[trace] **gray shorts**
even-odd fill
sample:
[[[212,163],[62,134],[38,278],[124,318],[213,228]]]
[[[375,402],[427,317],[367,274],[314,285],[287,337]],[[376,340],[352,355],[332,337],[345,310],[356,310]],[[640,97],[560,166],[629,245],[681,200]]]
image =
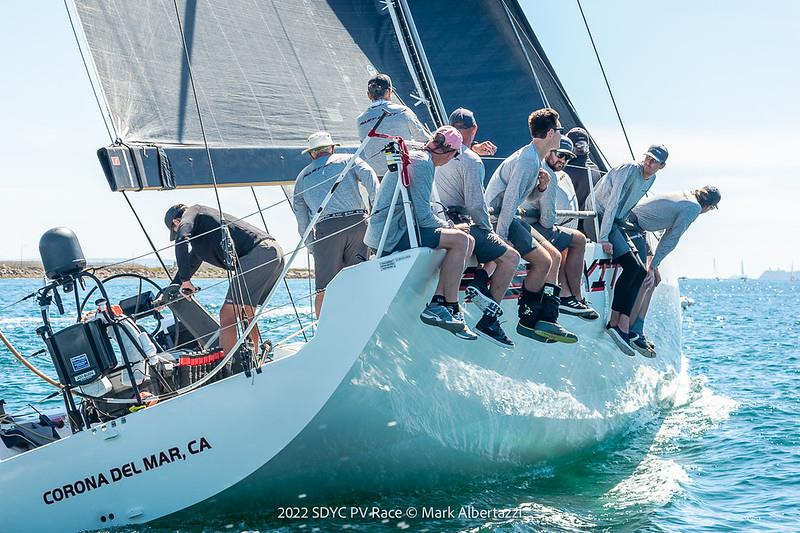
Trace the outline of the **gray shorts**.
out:
[[[558,226],[554,226],[551,228],[546,228],[535,222],[532,227],[543,236],[560,252],[568,248],[572,241],[572,234],[568,233]]]
[[[514,217],[509,225],[508,238],[514,248],[519,252],[522,257],[539,247],[539,242],[545,241],[544,237],[535,230],[528,224],[517,217]]]
[[[284,266],[283,252],[280,246],[276,241],[268,239],[259,243],[247,254],[239,258],[239,267],[236,272],[236,277],[229,288],[224,301],[227,304],[245,305],[255,307],[263,303],[272,288],[276,282]]]
[[[314,257],[315,285],[317,290],[325,289],[336,274],[345,267],[359,263],[368,257],[368,249],[363,241],[367,226],[364,214],[354,214],[348,216],[326,219],[316,224],[314,230],[313,253]]]
[[[474,253],[479,263],[487,263],[496,260],[506,253],[510,248],[496,233],[472,224],[470,227],[470,234],[475,240]]]
[[[438,248],[441,234],[439,230],[443,229],[438,227],[436,228],[418,228],[418,242],[419,246],[433,249]],[[407,230],[398,243],[391,252],[385,252],[384,256],[395,252],[407,250],[410,248],[410,244]]]

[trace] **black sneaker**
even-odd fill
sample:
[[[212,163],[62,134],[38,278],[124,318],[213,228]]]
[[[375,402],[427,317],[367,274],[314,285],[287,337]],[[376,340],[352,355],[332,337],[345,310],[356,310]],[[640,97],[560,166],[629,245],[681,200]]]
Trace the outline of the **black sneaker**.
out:
[[[615,327],[609,327],[605,330],[611,338],[624,354],[634,357],[636,352],[633,349],[629,343],[629,334],[624,333],[618,327],[614,326]]]
[[[469,303],[473,303],[486,315],[494,317],[500,317],[503,313],[502,309],[498,303],[494,301],[488,288],[476,283],[472,283],[465,288],[465,302]]]
[[[645,338],[638,335],[630,340],[630,346],[638,352],[643,356],[649,358],[655,358],[656,354],[654,350],[650,347]]]
[[[552,341],[560,342],[569,344],[576,343],[578,339],[577,335],[569,331],[558,323],[554,321],[553,322],[542,320],[537,321],[533,331],[539,336]]]
[[[586,304],[585,300],[579,300],[574,296],[569,296],[560,298],[559,311],[563,313],[575,316],[587,320],[595,320],[599,318],[599,314],[592,308]]]
[[[475,333],[482,337],[483,337],[497,345],[506,349],[513,349],[514,345],[513,341],[507,337],[498,320],[494,317],[485,316],[480,319],[474,328]]]

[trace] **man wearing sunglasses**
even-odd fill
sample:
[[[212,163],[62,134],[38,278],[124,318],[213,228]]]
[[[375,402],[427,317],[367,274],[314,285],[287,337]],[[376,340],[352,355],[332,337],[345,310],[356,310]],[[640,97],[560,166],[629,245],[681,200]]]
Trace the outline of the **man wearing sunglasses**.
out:
[[[542,245],[560,266],[557,281],[560,281],[561,291],[559,311],[588,320],[600,318],[596,311],[586,304],[581,293],[581,277],[583,273],[586,238],[580,231],[557,225],[556,205],[559,188],[557,173],[562,171],[566,163],[574,157],[572,141],[565,137],[561,139],[559,148],[548,153],[545,159],[544,169],[547,173],[528,197],[522,207],[525,212],[524,220],[546,239]]]
[[[536,110],[529,116],[528,124],[532,139],[531,143],[519,149],[503,161],[494,172],[486,188],[485,198],[496,219],[495,231],[502,238],[511,244],[529,264],[528,273],[524,280],[519,300],[519,322],[516,329],[519,334],[542,342],[554,341],[568,343],[577,343],[577,336],[560,325],[557,321],[559,313],[560,289],[556,283],[560,261],[553,261],[548,251],[539,243],[545,239],[518,216],[518,208],[538,184],[543,159],[550,151],[558,149],[563,129],[559,121],[559,114],[551,108]]]
[[[630,331],[631,335],[630,343],[633,348],[645,357],[655,357],[655,347],[644,334],[644,323],[653,291],[660,281],[658,269],[663,260],[677,245],[682,235],[700,214],[707,213],[717,208],[722,196],[716,187],[708,185],[693,191],[682,191],[653,196],[644,200],[634,207],[628,219],[632,226],[631,234],[634,244],[640,252],[640,257],[647,265],[647,274],[642,285],[631,315]],[[641,257],[647,248],[644,235],[645,231],[664,231],[654,253],[645,258]]]
[[[629,326],[631,313],[640,287],[647,273],[635,246],[625,232],[625,222],[634,206],[640,201],[651,187],[656,178],[656,173],[665,167],[669,151],[662,145],[651,145],[640,163],[627,163],[616,167],[600,180],[595,190],[596,206],[587,205],[587,209],[596,211],[601,233],[596,235],[594,224],[587,224],[584,228],[588,237],[600,244],[604,253],[608,255],[624,269],[615,283],[611,317],[606,329],[608,333],[624,354],[635,357],[635,352],[630,344]]]

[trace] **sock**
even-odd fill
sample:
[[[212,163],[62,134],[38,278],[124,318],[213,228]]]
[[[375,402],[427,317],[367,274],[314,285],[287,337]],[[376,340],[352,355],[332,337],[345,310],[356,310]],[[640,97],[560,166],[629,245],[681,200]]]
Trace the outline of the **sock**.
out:
[[[631,333],[635,333],[639,335],[643,335],[644,320],[640,316],[630,325],[629,330]]]
[[[452,313],[454,314],[460,312],[459,303],[457,302],[446,302],[444,305],[449,308]]]
[[[489,276],[486,270],[482,269],[476,269],[474,273],[474,281],[484,286],[488,285],[489,280]]]
[[[543,293],[548,296],[552,296],[560,299],[561,288],[557,285],[549,283],[545,283],[543,290]]]
[[[436,304],[445,305],[446,301],[443,295],[434,295],[431,300],[431,304]]]

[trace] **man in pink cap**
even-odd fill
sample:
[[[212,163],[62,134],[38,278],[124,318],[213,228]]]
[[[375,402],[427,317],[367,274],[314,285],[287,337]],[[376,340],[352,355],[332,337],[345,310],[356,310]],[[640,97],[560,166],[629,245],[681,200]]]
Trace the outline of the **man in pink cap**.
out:
[[[458,302],[459,285],[467,258],[471,255],[475,240],[464,232],[455,228],[452,222],[441,219],[434,213],[430,202],[434,179],[435,168],[446,164],[458,154],[463,139],[459,131],[451,126],[443,126],[436,130],[423,148],[413,147],[409,149],[409,163],[407,167],[410,184],[408,192],[413,207],[415,223],[420,246],[436,249],[444,249],[446,254],[442,263],[435,294],[420,316],[424,323],[445,329],[462,339],[473,340],[478,338],[465,324]],[[403,206],[400,202],[396,203],[391,219],[387,219],[389,205],[402,171],[402,165],[398,165],[396,170],[390,170],[384,177],[379,186],[364,241],[373,251],[378,249],[384,229],[388,225],[383,254],[386,255],[409,249],[410,245]]]

